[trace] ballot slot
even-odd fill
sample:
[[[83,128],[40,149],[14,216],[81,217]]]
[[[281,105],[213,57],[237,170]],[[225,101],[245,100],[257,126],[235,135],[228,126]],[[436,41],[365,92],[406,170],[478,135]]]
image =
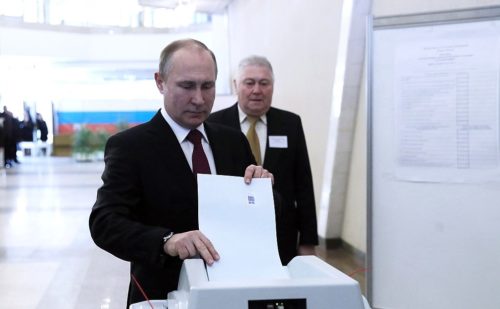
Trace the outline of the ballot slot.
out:
[[[248,309],[307,309],[306,303],[306,299],[272,299],[268,300],[248,300]]]

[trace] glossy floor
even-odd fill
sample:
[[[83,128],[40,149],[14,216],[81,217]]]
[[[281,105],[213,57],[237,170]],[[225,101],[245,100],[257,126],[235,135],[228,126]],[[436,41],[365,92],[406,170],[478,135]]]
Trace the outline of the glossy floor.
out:
[[[23,157],[22,163],[6,170],[0,170],[0,308],[32,309],[87,308],[124,308],[129,278],[128,263],[118,259],[96,247],[89,236],[88,223],[88,216],[95,199],[97,189],[101,183],[100,177],[103,167],[103,162],[77,163],[69,158],[39,157]],[[318,256],[348,274],[363,268],[362,261],[342,249],[328,250],[318,247]],[[364,286],[364,275],[358,272],[352,276]]]

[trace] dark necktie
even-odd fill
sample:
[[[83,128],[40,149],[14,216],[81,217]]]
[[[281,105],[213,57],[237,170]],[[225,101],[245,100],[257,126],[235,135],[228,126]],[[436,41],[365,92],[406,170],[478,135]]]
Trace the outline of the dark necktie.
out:
[[[250,125],[249,129],[247,132],[246,136],[248,140],[253,154],[257,163],[257,165],[261,165],[261,159],[260,144],[258,136],[256,130],[256,125],[259,119],[258,117],[251,116],[247,116],[247,120],[249,121]]]
[[[196,130],[191,130],[187,136],[187,138],[194,146],[192,155],[192,159],[193,173],[196,174],[211,174],[211,173],[208,161],[203,149],[202,142],[201,144],[202,135],[200,131]]]

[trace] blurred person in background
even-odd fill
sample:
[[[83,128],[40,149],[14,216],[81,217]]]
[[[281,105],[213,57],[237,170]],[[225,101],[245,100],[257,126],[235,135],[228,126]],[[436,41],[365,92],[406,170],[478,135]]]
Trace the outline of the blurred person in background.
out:
[[[7,169],[13,167],[14,163],[20,163],[17,157],[17,145],[19,141],[19,122],[17,118],[13,116],[12,112],[8,110],[6,106],[4,106],[3,111],[0,115],[3,119],[4,151],[4,165]]]

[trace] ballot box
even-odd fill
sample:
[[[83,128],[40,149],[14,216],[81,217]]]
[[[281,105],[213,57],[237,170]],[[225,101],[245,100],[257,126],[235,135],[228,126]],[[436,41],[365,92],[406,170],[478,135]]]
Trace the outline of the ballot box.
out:
[[[319,309],[371,309],[368,303],[362,295],[358,282],[315,256],[297,256],[285,267],[288,277],[279,279],[216,281],[209,280],[204,262],[200,259],[189,259],[184,261],[179,280],[178,289],[168,294],[168,299],[152,301],[154,308],[183,309]],[[130,309],[142,309],[151,308],[147,301],[130,305]]]

